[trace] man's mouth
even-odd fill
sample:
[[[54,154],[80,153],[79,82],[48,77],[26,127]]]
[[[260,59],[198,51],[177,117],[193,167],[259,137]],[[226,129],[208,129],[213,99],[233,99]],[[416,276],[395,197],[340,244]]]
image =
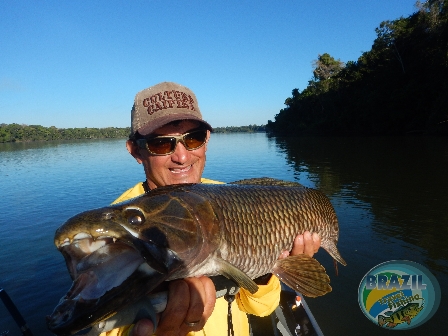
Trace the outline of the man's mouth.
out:
[[[173,173],[178,174],[188,172],[192,167],[192,165],[189,165],[189,166],[181,168],[169,168],[169,170]]]

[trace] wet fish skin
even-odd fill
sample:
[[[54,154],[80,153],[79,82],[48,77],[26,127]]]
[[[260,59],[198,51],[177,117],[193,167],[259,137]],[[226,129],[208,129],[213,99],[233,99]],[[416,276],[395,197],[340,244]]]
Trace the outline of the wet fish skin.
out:
[[[299,186],[286,187],[282,185],[260,186],[247,185],[239,187],[212,186],[208,187],[201,185],[194,186],[197,192],[209,199],[222,227],[223,240],[219,250],[222,258],[228,261],[252,278],[262,275],[275,264],[280,253],[285,250],[291,250],[295,236],[305,231],[318,232],[321,238],[321,246],[329,252],[331,256],[342,264],[346,264],[340,255],[336,247],[339,235],[338,221],[334,210],[328,198],[318,190]]]
[[[108,300],[99,300],[98,310],[104,310],[102,316],[92,312],[93,318],[86,319],[81,309],[63,322],[57,321],[49,327],[69,334],[75,330],[80,330],[105,318],[104,311],[112,315],[123,307],[125,295],[129,302],[138,300],[144,292],[148,293],[162,281],[199,275],[213,275],[222,274],[254,293],[258,288],[252,279],[267,273],[273,273],[289,286],[309,296],[323,295],[331,290],[329,279],[321,265],[315,259],[302,255],[276,260],[282,251],[291,249],[295,236],[307,230],[320,233],[322,247],[344,266],[345,264],[336,247],[339,233],[336,215],[327,197],[316,190],[295,185],[278,184],[274,181],[259,181],[258,185],[212,185],[192,184],[163,187],[130,201],[112,206],[85,212],[72,218],[56,231],[55,243],[63,254],[77,289],[76,293],[85,291],[80,280],[87,271],[97,273],[99,279],[103,275],[89,258],[81,270],[76,268],[91,254],[95,257],[88,257],[94,260],[102,249],[106,255],[104,262],[113,265],[123,254],[109,254],[109,248],[104,246],[95,251],[100,244],[121,244],[117,250],[127,251],[129,247],[134,249],[134,258],[141,257],[142,265],[150,265],[149,269],[140,267],[135,270],[144,280],[143,288],[133,292],[133,286],[128,282],[126,291],[121,285],[106,292],[103,297],[108,296]],[[55,310],[68,304],[64,301],[73,301],[77,304],[78,296],[68,295]]]

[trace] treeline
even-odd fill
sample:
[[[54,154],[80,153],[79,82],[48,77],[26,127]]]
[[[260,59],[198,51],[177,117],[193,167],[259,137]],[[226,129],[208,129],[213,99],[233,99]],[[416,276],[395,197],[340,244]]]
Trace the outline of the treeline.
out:
[[[0,143],[9,142],[41,141],[62,140],[89,139],[112,138],[127,138],[130,133],[130,128],[117,128],[113,127],[103,128],[56,128],[55,126],[45,127],[38,125],[3,124],[0,124]],[[266,128],[264,124],[259,126],[254,124],[255,125],[243,126],[220,127],[214,128],[214,132],[219,133],[250,132],[265,132]]]
[[[241,126],[235,126],[221,127],[217,127],[213,129],[215,133],[226,133],[245,132],[251,133],[258,132],[265,132],[266,130],[266,125],[260,125],[260,126],[253,124],[255,125]]]
[[[13,123],[15,124],[0,124],[0,143],[5,142],[43,141],[58,140],[90,139],[109,138],[117,138],[128,137],[130,133],[130,128],[117,128],[113,127],[103,128],[57,128],[53,126],[49,127],[45,127],[38,125],[21,125]]]
[[[291,96],[285,100],[286,107],[277,114],[274,122],[268,120],[267,131],[279,134],[300,134],[307,133],[330,134],[407,134],[411,133],[448,134],[448,0],[432,0],[416,4],[417,11],[408,17],[395,20],[382,22],[376,30],[376,38],[370,51],[365,52],[355,61],[350,61],[345,64],[326,53],[318,56],[313,65],[313,76],[304,90],[294,89]]]

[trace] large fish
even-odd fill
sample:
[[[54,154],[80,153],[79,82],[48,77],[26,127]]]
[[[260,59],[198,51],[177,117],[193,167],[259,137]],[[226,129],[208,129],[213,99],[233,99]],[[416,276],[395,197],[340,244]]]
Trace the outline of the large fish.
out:
[[[84,212],[71,218],[56,231],[55,244],[63,255],[73,281],[73,285],[48,318],[47,325],[52,332],[61,335],[70,335],[108,318],[124,307],[143,297],[164,281],[201,275],[224,275],[252,293],[259,289],[253,279],[268,273],[273,273],[285,284],[307,296],[313,297],[323,295],[330,291],[329,278],[318,261],[305,255],[293,256],[278,260],[282,251],[291,249],[295,236],[307,230],[319,233],[322,247],[339,263],[346,265],[336,246],[339,233],[337,217],[329,199],[319,191],[294,183],[264,178],[245,180],[226,185],[187,184],[162,187],[136,198],[120,204]]]

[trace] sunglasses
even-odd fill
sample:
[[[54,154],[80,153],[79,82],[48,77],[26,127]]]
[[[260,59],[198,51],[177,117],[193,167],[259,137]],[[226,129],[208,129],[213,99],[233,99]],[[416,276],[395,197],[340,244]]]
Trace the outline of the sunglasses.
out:
[[[146,149],[153,155],[159,155],[159,156],[172,154],[175,150],[178,142],[181,142],[188,151],[196,150],[201,147],[206,143],[207,137],[207,130],[197,130],[191,132],[185,133],[181,135],[176,135],[158,136],[150,138],[138,139],[136,141],[137,145],[141,148]]]

